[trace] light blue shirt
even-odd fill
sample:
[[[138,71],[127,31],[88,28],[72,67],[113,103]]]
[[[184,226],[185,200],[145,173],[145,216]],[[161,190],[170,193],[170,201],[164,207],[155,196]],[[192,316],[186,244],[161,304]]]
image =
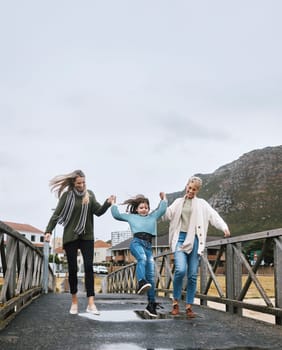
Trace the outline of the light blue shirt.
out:
[[[157,234],[156,229],[156,224],[158,219],[165,214],[167,207],[167,200],[161,200],[159,207],[147,215],[146,216],[142,216],[138,214],[126,213],[120,213],[118,208],[116,204],[111,206],[111,212],[113,217],[118,220],[128,222],[132,233],[134,234],[138,232],[145,232],[150,234],[154,236]]]

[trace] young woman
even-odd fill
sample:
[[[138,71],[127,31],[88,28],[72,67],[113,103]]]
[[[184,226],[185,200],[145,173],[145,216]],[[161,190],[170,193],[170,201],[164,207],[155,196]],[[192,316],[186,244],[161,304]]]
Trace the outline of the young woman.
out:
[[[230,233],[227,225],[215,210],[210,206],[208,202],[203,199],[196,197],[202,185],[202,180],[198,177],[192,176],[188,181],[186,188],[186,195],[182,198],[178,198],[168,207],[165,215],[162,220],[170,220],[169,231],[169,241],[172,252],[174,252],[174,260],[175,268],[173,286],[173,298],[172,315],[179,315],[179,301],[181,297],[183,281],[184,276],[187,274],[186,308],[186,314],[188,318],[194,318],[195,314],[192,310],[192,306],[194,302],[194,297],[196,292],[199,257],[203,254],[204,250],[209,223],[218,229],[224,231],[224,237],[229,237]]]
[[[122,204],[127,206],[126,211],[130,213],[120,213],[115,199],[112,202],[111,213],[115,219],[128,222],[131,230],[134,236],[130,244],[130,248],[131,254],[137,259],[137,267],[136,271],[137,279],[137,285],[136,294],[144,294],[147,290],[148,304],[144,312],[153,317],[157,317],[155,295],[155,289],[154,272],[155,270],[152,249],[152,239],[156,234],[157,221],[165,212],[167,208],[167,203],[165,193],[161,192],[160,195],[161,200],[158,208],[150,213],[150,206],[148,198],[147,198],[142,195],[138,195],[123,202]]]
[[[93,266],[94,244],[93,221],[93,215],[102,216],[111,205],[111,201],[114,196],[110,196],[102,205],[98,203],[93,192],[86,188],[85,175],[81,170],[76,170],[68,174],[56,176],[50,182],[51,191],[57,193],[59,201],[55,210],[47,226],[45,236],[45,241],[49,242],[53,230],[58,223],[64,225],[63,238],[63,246],[67,256],[70,292],[72,296],[72,302],[70,310],[70,314],[77,314],[78,310],[77,285],[78,281],[77,276],[77,254],[78,248],[82,252],[85,272],[85,284],[88,301],[88,305],[86,311],[93,314],[100,315],[96,307],[94,301],[94,285]]]

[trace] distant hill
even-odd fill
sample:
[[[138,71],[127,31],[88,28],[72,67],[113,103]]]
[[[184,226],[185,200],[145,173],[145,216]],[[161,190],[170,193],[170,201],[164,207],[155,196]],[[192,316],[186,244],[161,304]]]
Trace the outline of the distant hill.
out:
[[[227,223],[231,231],[232,235],[237,235],[250,233],[273,229],[282,227],[282,146],[276,146],[252,151],[242,155],[239,159],[232,162],[217,169],[214,173],[208,174],[193,174],[202,178],[203,182],[203,186],[198,196],[205,199],[217,210]],[[170,205],[175,198],[184,196],[184,189],[174,193],[166,194]],[[159,223],[158,228],[158,235],[167,234],[168,230],[168,223]],[[208,235],[221,235],[222,233],[214,229],[210,226]]]

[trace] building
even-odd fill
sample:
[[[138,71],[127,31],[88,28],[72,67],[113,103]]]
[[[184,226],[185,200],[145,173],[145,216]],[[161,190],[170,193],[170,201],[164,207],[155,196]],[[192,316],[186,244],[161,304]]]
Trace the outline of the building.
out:
[[[135,258],[131,255],[129,246],[130,244],[131,238],[128,239],[112,247],[111,252],[112,250],[112,259],[114,264],[117,265],[125,265],[131,263],[135,261]],[[152,245],[153,251],[153,255],[157,255],[167,251],[169,250],[168,237],[168,235],[164,235],[157,237],[153,238]]]
[[[24,237],[30,241],[37,247],[43,249],[44,243],[44,232],[38,229],[31,225],[11,222],[3,221],[5,224],[9,226],[13,229],[18,232]]]
[[[28,224],[23,224],[5,221],[3,221],[3,223],[19,233],[21,235],[31,242],[32,244],[43,251],[44,241],[44,232]],[[6,245],[7,241],[7,234],[4,234],[3,238],[4,246]],[[0,258],[0,273],[2,273],[3,272],[2,267],[2,262]]]
[[[111,232],[111,238],[112,246],[114,246],[132,237],[133,236],[131,231],[129,230],[125,230],[127,231],[117,231]]]
[[[94,243],[94,264],[103,263],[108,261],[108,257],[110,248],[111,248],[111,244],[105,242],[101,240],[96,240]]]

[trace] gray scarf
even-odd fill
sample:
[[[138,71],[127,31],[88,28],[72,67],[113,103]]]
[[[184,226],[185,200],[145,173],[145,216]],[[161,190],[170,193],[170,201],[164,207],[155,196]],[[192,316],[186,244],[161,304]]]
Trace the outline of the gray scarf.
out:
[[[86,192],[79,192],[75,189],[74,189],[70,191],[69,191],[67,195],[66,201],[62,210],[59,216],[59,218],[58,223],[63,225],[65,228],[69,222],[74,208],[75,202],[75,195],[82,197],[84,196]],[[74,231],[76,234],[80,235],[85,232],[84,231],[86,222],[88,207],[88,203],[84,203],[86,204],[82,204],[82,206],[79,221]]]

